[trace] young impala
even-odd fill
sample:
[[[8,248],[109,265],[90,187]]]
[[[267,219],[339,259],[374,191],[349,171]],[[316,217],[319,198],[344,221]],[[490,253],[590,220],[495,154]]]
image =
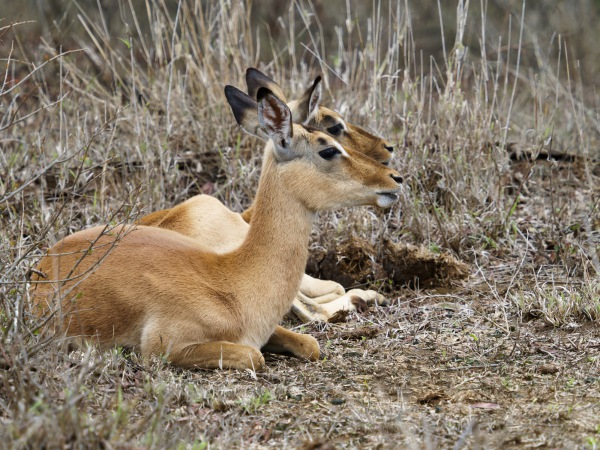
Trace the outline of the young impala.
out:
[[[250,228],[242,245],[227,253],[217,254],[188,236],[158,227],[137,226],[97,227],[78,232],[58,242],[41,261],[33,277],[32,298],[35,310],[42,314],[51,309],[65,334],[91,340],[103,347],[116,345],[141,349],[142,355],[163,354],[174,365],[190,368],[262,368],[265,363],[260,350],[287,353],[311,360],[319,358],[319,346],[313,337],[288,331],[278,325],[296,296],[308,254],[307,243],[316,211],[356,205],[376,205],[387,207],[397,199],[400,179],[398,173],[359,153],[343,147],[327,134],[292,123],[290,109],[265,87],[257,92],[258,103],[230,85],[224,92],[237,121],[244,129],[268,139]]]
[[[232,212],[216,199],[205,195],[198,195],[170,209],[155,212],[140,219],[138,223],[172,230],[196,239],[216,252],[221,253],[235,249],[242,243],[247,233],[253,210],[253,205],[240,215]],[[351,148],[387,165],[392,157],[393,147],[389,142],[368,132],[359,126],[348,123],[336,112],[321,105],[321,78],[317,77],[311,86],[299,99],[288,103],[294,121],[327,133],[334,138],[346,148]],[[292,303],[292,311],[301,319],[306,322],[313,320],[327,321],[341,310],[355,310],[358,303],[383,303],[386,299],[374,291],[356,289],[346,292],[341,285],[333,281],[321,280],[305,275],[302,280],[296,300]],[[279,85],[257,69],[249,68],[246,72],[246,81],[249,95],[254,98],[261,87],[269,88],[279,99],[286,100]]]

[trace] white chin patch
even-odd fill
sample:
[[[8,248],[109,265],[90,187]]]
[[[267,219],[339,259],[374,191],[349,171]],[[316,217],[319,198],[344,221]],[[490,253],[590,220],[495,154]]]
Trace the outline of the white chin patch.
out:
[[[377,198],[377,202],[376,202],[379,207],[384,208],[390,207],[399,197],[395,194],[379,194]]]

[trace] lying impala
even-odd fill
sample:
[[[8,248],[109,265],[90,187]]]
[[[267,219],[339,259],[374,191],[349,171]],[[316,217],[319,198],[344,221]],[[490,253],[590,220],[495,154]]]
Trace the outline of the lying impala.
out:
[[[327,134],[291,122],[290,108],[265,87],[258,90],[258,103],[236,88],[227,86],[225,93],[235,117],[243,129],[268,139],[250,228],[241,246],[225,254],[216,254],[191,238],[170,230],[144,226],[97,227],[78,232],[58,242],[41,261],[33,278],[32,297],[35,309],[41,313],[55,307],[53,300],[59,300],[58,324],[68,336],[81,336],[106,347],[114,345],[137,348],[145,355],[162,354],[174,365],[189,368],[263,368],[264,360],[260,350],[290,354],[311,360],[319,358],[319,345],[312,336],[294,333],[277,325],[289,310],[298,290],[308,255],[307,243],[316,211],[356,205],[376,205],[387,207],[397,200],[400,178],[397,172],[353,150],[344,148]]]
[[[169,229],[193,238],[218,253],[224,253],[239,247],[246,237],[254,208],[253,205],[239,216],[233,213],[215,198],[204,195],[198,195],[170,209],[155,212],[140,219],[139,224]],[[317,77],[310,88],[297,100],[288,103],[294,121],[327,133],[345,147],[349,147],[385,164],[389,164],[394,147],[388,142],[372,134],[360,127],[346,122],[338,113],[321,105],[321,78]],[[356,289],[346,292],[342,286],[336,282],[317,279],[304,274],[296,299],[292,305],[292,311],[301,319],[306,322],[313,320],[327,321],[341,310],[356,310],[356,305],[362,303],[384,302],[385,298],[374,291]],[[261,87],[266,87],[282,100],[285,98],[278,84],[257,69],[249,68],[246,72],[246,81],[249,95],[254,98]]]

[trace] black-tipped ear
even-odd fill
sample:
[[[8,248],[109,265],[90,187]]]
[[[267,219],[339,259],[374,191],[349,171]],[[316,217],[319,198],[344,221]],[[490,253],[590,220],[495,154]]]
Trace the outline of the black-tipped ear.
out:
[[[245,115],[248,111],[257,110],[257,103],[244,92],[233,86],[227,85],[224,89],[225,95],[231,108],[237,122],[241,127],[243,124],[244,113]]]
[[[321,101],[322,93],[321,76],[317,76],[310,88],[309,87],[298,101],[298,102],[294,112],[297,122],[304,124],[306,124],[313,118],[317,111]]]
[[[293,129],[291,113],[287,105],[267,88],[262,87],[257,91],[258,107],[258,120],[261,128],[274,143],[274,152],[277,160],[282,161],[287,161],[294,158],[294,153],[291,147],[291,142],[293,135]]]
[[[257,102],[248,96],[247,94],[233,86],[227,85],[224,90],[225,95],[233,113],[237,123],[248,133],[259,137],[266,140],[268,138],[261,132],[258,118],[258,107]]]
[[[246,82],[249,96],[252,98],[257,98],[258,91],[261,87],[265,87],[269,89],[280,99],[286,103],[286,99],[279,85],[269,77],[260,71],[254,68],[248,68],[246,71]]]

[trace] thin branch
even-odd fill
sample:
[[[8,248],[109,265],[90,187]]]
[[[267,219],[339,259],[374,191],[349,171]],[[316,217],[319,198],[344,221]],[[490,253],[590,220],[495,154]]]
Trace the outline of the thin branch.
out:
[[[39,66],[35,67],[31,72],[20,81],[9,89],[0,93],[0,96],[6,95],[14,90],[30,78],[38,71],[50,63],[61,57],[68,55],[72,53],[77,53],[85,51],[85,49],[76,49],[60,53],[60,54],[56,55],[49,59]]]

